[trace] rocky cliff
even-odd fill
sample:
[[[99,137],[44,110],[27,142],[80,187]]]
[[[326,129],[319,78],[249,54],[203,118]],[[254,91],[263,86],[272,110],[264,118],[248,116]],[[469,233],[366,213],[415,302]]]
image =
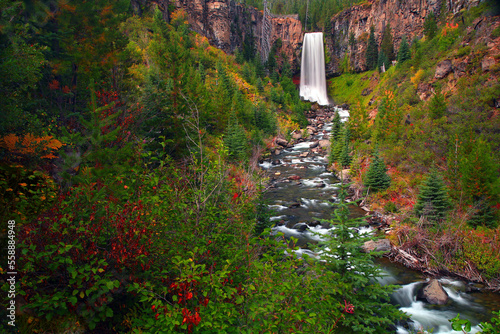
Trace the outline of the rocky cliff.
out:
[[[246,38],[251,38],[258,51],[262,50],[260,43],[262,35],[263,12],[251,7],[236,3],[232,0],[174,0],[175,8],[181,8],[185,10],[188,16],[188,20],[193,30],[207,37],[211,44],[229,53],[234,52],[238,47],[241,51]],[[298,68],[298,56],[302,39],[302,26],[297,15],[290,15],[288,16],[273,16],[269,19],[271,24],[270,39],[271,46],[276,40],[281,39],[281,48],[277,51],[280,55],[283,51],[287,58],[294,68]]]
[[[344,10],[332,18],[330,28],[326,33],[327,37],[327,46],[332,59],[327,66],[327,75],[331,76],[340,74],[340,64],[347,53],[352,68],[356,71],[365,71],[365,53],[371,25],[375,27],[375,36],[379,45],[386,25],[390,23],[394,39],[395,49],[397,51],[402,38],[405,34],[410,42],[415,37],[422,37],[425,17],[432,11],[438,15],[444,10],[456,14],[463,9],[467,9],[478,4],[480,0],[404,0],[376,0]],[[352,50],[349,44],[349,37],[352,32],[356,42]]]

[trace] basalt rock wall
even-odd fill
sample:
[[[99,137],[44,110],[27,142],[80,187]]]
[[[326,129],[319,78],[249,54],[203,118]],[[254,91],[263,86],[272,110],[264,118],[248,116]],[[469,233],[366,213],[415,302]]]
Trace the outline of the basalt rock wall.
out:
[[[375,27],[375,37],[380,47],[383,32],[388,23],[391,27],[396,52],[404,34],[410,43],[414,37],[422,37],[425,18],[432,10],[438,16],[443,9],[456,15],[463,9],[467,9],[478,4],[480,0],[377,0],[349,8],[334,16],[331,20],[329,29],[325,33],[331,61],[327,66],[327,76],[334,76],[340,74],[340,63],[348,56],[352,69],[359,72],[366,70],[365,61],[365,53],[371,26]],[[352,32],[355,38],[355,45],[351,48],[349,44],[349,37]]]
[[[232,53],[237,49],[242,50],[246,38],[251,38],[258,51],[262,50],[260,44],[262,34],[263,12],[251,7],[236,3],[232,0],[174,0],[175,7],[184,9],[188,16],[188,20],[193,30],[207,37],[211,44],[228,53]],[[270,21],[271,25],[270,40],[271,46],[276,40],[281,39],[281,47],[278,51],[278,54],[284,53],[294,69],[299,67],[298,57],[302,40],[302,26],[296,14],[286,16],[271,16]]]

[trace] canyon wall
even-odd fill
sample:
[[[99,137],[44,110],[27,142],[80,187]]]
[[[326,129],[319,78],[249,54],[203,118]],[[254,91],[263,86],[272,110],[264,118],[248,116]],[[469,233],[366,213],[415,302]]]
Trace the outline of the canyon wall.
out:
[[[341,74],[340,65],[347,55],[352,69],[358,72],[366,70],[365,61],[365,53],[371,25],[375,27],[375,35],[379,46],[385,26],[390,23],[394,40],[395,50],[397,51],[402,38],[405,34],[409,42],[415,37],[422,37],[425,17],[432,11],[438,16],[443,9],[456,15],[462,10],[478,5],[481,0],[368,0],[366,3],[349,8],[339,13],[332,18],[328,27],[324,33],[330,61],[327,65],[327,77],[335,76]],[[257,51],[261,51],[261,44],[263,17],[263,11],[237,3],[233,0],[171,0],[170,8],[184,9],[188,16],[188,20],[193,30],[207,37],[211,44],[228,53],[232,53],[237,49],[242,50],[246,39],[251,40]],[[271,45],[280,38],[282,42],[281,48],[277,50],[278,54],[285,54],[285,58],[290,62],[294,71],[298,72],[300,65],[300,52],[303,38],[302,25],[297,15],[278,16],[274,15],[270,19],[271,26],[270,41]],[[133,0],[132,2],[156,4],[164,13],[169,4],[168,0],[151,1],[147,0]],[[353,32],[356,42],[353,47],[349,46],[349,36]]]
[[[232,53],[237,49],[242,50],[246,38],[252,38],[258,52],[262,49],[260,43],[262,35],[263,12],[251,7],[236,3],[232,0],[174,0],[175,7],[184,9],[188,15],[188,20],[193,30],[207,37],[211,44],[228,53]],[[300,46],[302,39],[302,26],[297,15],[277,16],[273,15],[270,19],[271,26],[270,39],[271,46],[276,40],[281,39],[282,43],[278,53],[284,53],[294,69],[298,69]]]
[[[366,70],[365,61],[365,53],[371,25],[375,27],[375,36],[379,46],[386,25],[390,23],[396,52],[404,34],[410,43],[414,37],[422,37],[425,18],[432,10],[438,16],[443,9],[456,15],[463,9],[467,9],[478,4],[480,0],[378,0],[346,9],[333,17],[330,22],[330,28],[325,33],[327,37],[327,45],[331,60],[327,67],[327,75],[331,76],[340,74],[340,65],[347,53],[352,69],[357,72]],[[349,44],[349,37],[352,32],[356,42],[352,50]]]

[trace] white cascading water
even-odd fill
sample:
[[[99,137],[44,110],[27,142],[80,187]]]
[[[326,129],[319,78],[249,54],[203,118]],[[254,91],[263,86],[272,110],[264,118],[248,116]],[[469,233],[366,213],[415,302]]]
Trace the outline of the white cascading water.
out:
[[[329,100],[327,94],[324,53],[323,33],[319,32],[314,33],[306,33],[304,36],[302,52],[300,88],[300,95],[304,100],[308,100],[312,102],[316,102],[321,105],[329,105]]]

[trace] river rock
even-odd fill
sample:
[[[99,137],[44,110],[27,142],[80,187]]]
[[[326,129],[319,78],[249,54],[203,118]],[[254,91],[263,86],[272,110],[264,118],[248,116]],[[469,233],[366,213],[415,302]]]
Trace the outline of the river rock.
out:
[[[296,140],[302,139],[302,135],[300,131],[294,131],[292,134],[292,138]]]
[[[319,221],[313,221],[307,224],[311,227],[315,227],[321,225],[321,222]]]
[[[439,281],[435,279],[432,279],[424,285],[423,288],[418,291],[417,295],[417,299],[424,301],[430,304],[439,305],[443,305],[447,303],[448,299],[448,295],[444,289]]]
[[[294,180],[296,181],[301,179],[302,178],[298,175],[292,175],[287,178],[290,180]]]
[[[307,126],[307,131],[309,135],[312,135],[317,132],[317,129],[316,128],[311,126]]]
[[[281,154],[281,150],[277,149],[275,149],[274,152],[275,155],[277,155]]]
[[[319,141],[319,145],[321,148],[325,148],[330,147],[330,140],[326,140],[324,139]]]
[[[447,76],[452,70],[452,64],[451,60],[447,59],[438,63],[436,69],[435,74],[435,78],[437,79],[441,79]]]
[[[289,208],[297,208],[301,206],[301,203],[300,203],[296,202],[298,203],[293,203],[289,205]]]
[[[299,155],[300,158],[304,158],[308,157],[309,153],[310,152],[304,152]]]
[[[305,223],[298,223],[296,224],[291,228],[294,229],[300,232],[303,232],[309,228],[309,226]]]
[[[277,138],[276,139],[276,144],[286,148],[287,147],[288,147],[289,142],[284,139],[279,137]]]
[[[272,165],[280,165],[281,163],[281,161],[277,159],[272,161]]]
[[[364,252],[369,253],[374,251],[378,252],[381,251],[386,252],[391,250],[391,245],[390,240],[386,239],[381,239],[379,240],[370,240],[364,243],[363,247],[362,248]]]
[[[310,145],[309,147],[311,148],[315,148],[319,145],[319,141],[317,141],[311,144]]]

